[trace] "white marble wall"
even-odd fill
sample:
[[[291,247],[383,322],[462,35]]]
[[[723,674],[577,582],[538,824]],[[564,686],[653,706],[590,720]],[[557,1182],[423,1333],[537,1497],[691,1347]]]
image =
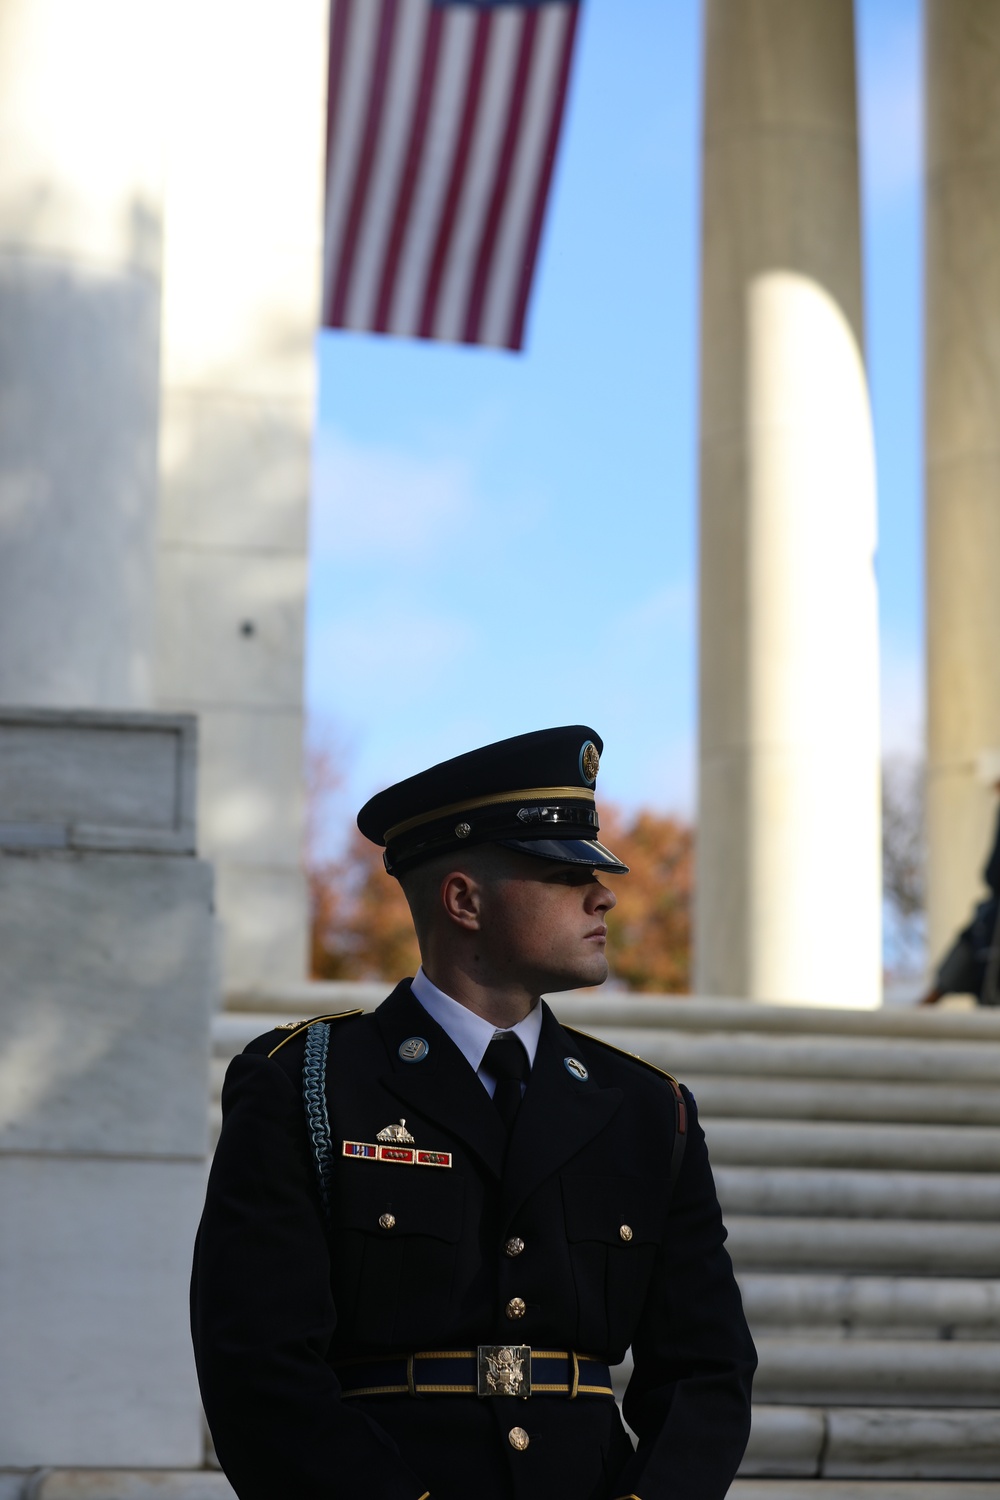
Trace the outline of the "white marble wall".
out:
[[[0,1255],[0,1454],[6,1466],[199,1466],[204,1455],[200,1407],[187,1329],[187,1293],[192,1243],[203,1194],[207,1146],[208,1026],[214,1000],[215,962],[211,871],[193,853],[194,721],[153,715],[18,713],[0,712]]]
[[[149,706],[151,692],[160,298],[161,180],[161,0],[4,0],[0,33],[0,639],[0,702],[128,708]]]
[[[174,106],[169,118],[164,277],[163,385],[156,690],[159,705],[198,712],[201,728],[199,824],[203,849],[216,866],[227,985],[303,975],[306,961],[306,893],[301,867],[303,828],[303,662],[310,443],[314,395],[314,340],[318,320],[327,6],[318,0],[277,8],[268,0],[183,0],[172,8],[170,69]]]
[[[926,132],[926,566],[928,738],[928,925],[931,956],[938,957],[982,891],[980,871],[991,840],[996,805],[986,777],[977,774],[980,758],[995,760],[1000,743],[1000,604],[995,563],[1000,554],[1000,192],[1000,11],[993,0],[926,0],[927,127]]]

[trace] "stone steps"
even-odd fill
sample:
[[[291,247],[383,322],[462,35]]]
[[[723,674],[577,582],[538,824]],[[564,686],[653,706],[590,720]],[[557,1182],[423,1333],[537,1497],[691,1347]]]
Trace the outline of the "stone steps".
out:
[[[981,1126],[902,1125],[849,1121],[754,1120],[725,1117],[711,1120],[710,1147],[713,1165],[830,1167],[904,1170],[923,1167],[942,1172],[997,1172],[1000,1168],[1000,1128]]]
[[[780,1331],[789,1327],[808,1328],[812,1337],[816,1330],[839,1330],[843,1336],[854,1336],[869,1328],[896,1328],[898,1336],[906,1337],[913,1328],[933,1327],[943,1339],[981,1335],[1000,1338],[1000,1281],[992,1280],[905,1277],[901,1276],[828,1275],[809,1273],[742,1272],[740,1282],[747,1315],[754,1326]]]
[[[121,1470],[51,1470],[34,1477],[0,1474],[0,1500],[234,1500],[232,1488],[221,1474],[209,1471]],[[937,1480],[882,1480],[787,1478],[738,1479],[729,1491],[730,1500],[1000,1500],[1000,1482]]]
[[[682,1076],[695,1096],[700,1110],[714,1119],[730,1116],[772,1119],[859,1121],[930,1125],[1000,1125],[1000,1092],[995,1083],[978,1084],[964,1081],[958,1090],[953,1083],[881,1081],[859,1082],[852,1079],[794,1078],[763,1075],[749,1078],[737,1075],[688,1072]]]
[[[909,1481],[831,1480],[780,1479],[770,1478],[766,1480],[737,1479],[728,1492],[729,1500],[1000,1500],[1000,1482]]]
[[[933,1221],[881,1220],[728,1215],[729,1249],[738,1271],[762,1268],[787,1271],[832,1270],[929,1275],[939,1272],[951,1276],[992,1276],[1000,1267],[1000,1225],[968,1222],[951,1224]]]
[[[970,1481],[1000,1481],[1000,1415],[995,1410],[955,1408],[882,1408],[875,1406],[834,1407],[755,1404],[753,1430],[737,1484],[730,1491],[731,1496],[769,1495],[767,1486],[756,1484],[752,1490],[740,1487],[752,1480],[794,1479],[816,1481],[948,1481],[929,1493],[964,1499]],[[828,1500],[831,1492],[820,1482],[813,1493]],[[985,1491],[988,1495],[1000,1495],[1000,1482]]]
[[[1000,1048],[994,1045],[943,1038],[832,1036],[761,1035],[738,1031],[726,1034],[674,1030],[671,1022],[658,1030],[602,1026],[598,1033],[613,1045],[634,1052],[684,1079],[702,1074],[727,1075],[740,1078],[774,1077],[791,1079],[832,1078],[857,1081],[919,1081],[929,1084],[957,1081],[963,1084],[1000,1082]]]
[[[664,1067],[692,1087],[706,1126],[734,1261],[761,1356],[750,1449],[731,1496],[741,1500],[1000,1500],[1000,1163],[1000,1015],[978,1011],[826,1011],[714,1001],[637,999],[597,992],[559,997],[560,1019]],[[320,985],[281,992],[259,991],[216,1020],[213,1069],[215,1103],[228,1057],[275,1022],[380,1003],[386,987]]]
[[[990,1173],[858,1170],[854,1169],[739,1166],[714,1166],[718,1192],[728,1214],[753,1213],[758,1215],[831,1216],[854,1218],[981,1220],[994,1223],[1000,1221],[1000,1176]]]
[[[988,1407],[995,1410],[1000,1382],[1000,1343],[973,1341],[909,1341],[865,1339],[839,1340],[780,1338],[768,1334],[757,1338],[759,1362],[755,1393],[761,1401],[780,1404],[861,1405]]]
[[[643,1030],[730,1034],[739,1033],[834,1037],[909,1037],[928,1040],[1000,1041],[1000,1013],[973,1007],[961,1008],[855,1010],[808,1006],[758,1004],[735,1000],[650,995],[636,996],[604,985],[601,989],[564,992],[552,998],[562,1021],[585,1030],[625,1028],[634,1036]],[[392,987],[384,982],[299,982],[237,990],[227,995],[226,1010],[229,1014],[275,1016],[283,1020],[321,1015],[350,1008],[374,1010]]]

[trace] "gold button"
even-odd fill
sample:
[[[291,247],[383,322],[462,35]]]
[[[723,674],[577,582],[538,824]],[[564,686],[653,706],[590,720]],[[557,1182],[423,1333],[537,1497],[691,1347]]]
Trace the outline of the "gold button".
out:
[[[525,1247],[524,1241],[520,1237],[516,1237],[509,1238],[505,1245],[505,1251],[508,1257],[515,1257],[522,1253]]]
[[[631,1241],[633,1237],[633,1229],[627,1224],[622,1224],[619,1231],[621,1239],[627,1243]]]
[[[508,1435],[508,1439],[512,1447],[517,1451],[522,1452],[528,1448],[530,1439],[528,1435],[524,1429],[518,1426],[511,1429]]]
[[[381,1215],[378,1222],[381,1228],[385,1230],[390,1230],[395,1227],[396,1221],[395,1216],[391,1213],[386,1212]]]
[[[507,1302],[506,1307],[506,1316],[510,1319],[518,1319],[524,1316],[526,1309],[526,1303],[521,1297],[514,1297]]]

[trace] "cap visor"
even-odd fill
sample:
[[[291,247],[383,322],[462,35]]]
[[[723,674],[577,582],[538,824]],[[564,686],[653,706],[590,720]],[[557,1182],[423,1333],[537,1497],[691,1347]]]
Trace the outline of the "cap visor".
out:
[[[547,839],[525,840],[499,839],[495,841],[505,847],[528,855],[565,863],[583,865],[604,870],[609,873],[628,873],[630,868],[596,840],[572,839]]]

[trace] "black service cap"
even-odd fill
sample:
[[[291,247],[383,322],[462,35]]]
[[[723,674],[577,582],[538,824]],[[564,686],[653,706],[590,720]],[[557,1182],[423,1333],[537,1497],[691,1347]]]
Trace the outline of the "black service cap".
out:
[[[398,876],[427,858],[490,841],[538,857],[597,868],[613,873],[627,873],[628,868],[596,839],[599,828],[594,792],[604,742],[588,726],[574,725],[535,731],[490,744],[431,767],[377,794],[362,807],[357,820],[362,835],[385,848],[384,859],[387,871]]]

